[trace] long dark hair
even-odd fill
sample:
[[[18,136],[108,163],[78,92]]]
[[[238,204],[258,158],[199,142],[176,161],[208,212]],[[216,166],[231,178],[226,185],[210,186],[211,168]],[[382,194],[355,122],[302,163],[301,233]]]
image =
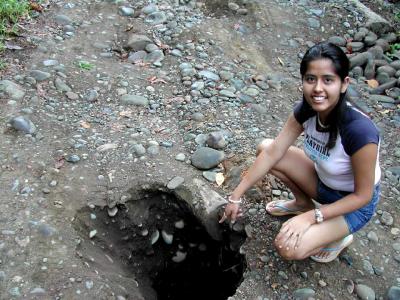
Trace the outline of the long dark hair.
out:
[[[345,53],[341,49],[341,48],[331,43],[325,42],[317,44],[308,49],[303,58],[300,65],[300,72],[303,80],[310,63],[315,60],[322,59],[327,59],[331,60],[336,74],[338,75],[343,82],[349,74],[350,63]],[[344,117],[347,106],[346,102],[347,102],[346,92],[340,94],[338,102],[327,118],[327,125],[329,125],[329,138],[326,147],[330,149],[335,145],[339,128]],[[303,103],[308,105],[305,99],[303,94]]]

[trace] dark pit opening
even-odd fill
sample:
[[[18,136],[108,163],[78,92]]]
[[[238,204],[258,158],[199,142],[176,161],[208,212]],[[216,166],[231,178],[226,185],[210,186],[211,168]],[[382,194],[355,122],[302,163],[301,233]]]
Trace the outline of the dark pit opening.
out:
[[[145,299],[157,299],[161,300],[170,299],[178,300],[183,299],[201,299],[224,300],[233,295],[243,279],[246,263],[243,255],[239,254],[239,248],[245,239],[245,234],[224,229],[222,242],[212,239],[201,223],[192,213],[185,202],[177,199],[174,195],[160,192],[145,192],[141,200],[129,201],[122,205],[117,206],[118,211],[114,217],[110,217],[116,211],[105,208],[84,209],[78,214],[75,228],[87,239],[87,230],[98,230],[92,241],[104,251],[114,260],[119,260],[124,267],[134,276]]]

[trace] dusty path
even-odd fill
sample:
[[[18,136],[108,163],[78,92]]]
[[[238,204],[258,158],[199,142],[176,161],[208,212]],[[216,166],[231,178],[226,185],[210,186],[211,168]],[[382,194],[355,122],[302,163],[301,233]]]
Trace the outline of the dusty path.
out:
[[[0,164],[1,168],[0,299],[156,299],[150,280],[144,274],[173,258],[174,263],[202,247],[201,239],[185,244],[184,240],[195,233],[188,231],[185,237],[179,237],[180,222],[193,213],[213,237],[218,237],[222,228],[231,233],[224,245],[234,250],[233,257],[245,257],[244,278],[231,299],[284,299],[313,297],[317,299],[353,299],[374,294],[379,299],[400,285],[399,162],[400,157],[398,99],[399,91],[390,98],[370,98],[364,79],[353,80],[352,90],[355,102],[372,116],[382,131],[382,164],[385,174],[382,184],[383,191],[378,213],[341,258],[328,265],[321,265],[310,261],[288,262],[281,260],[273,249],[272,240],[282,221],[265,214],[264,203],[273,196],[286,198],[289,192],[273,181],[249,191],[244,221],[231,230],[216,224],[215,208],[223,202],[212,190],[222,195],[229,193],[253,153],[258,140],[276,135],[300,95],[298,67],[301,55],[312,43],[334,36],[349,38],[365,23],[363,14],[346,1],[240,1],[235,5],[222,1],[151,1],[125,2],[72,0],[53,2],[43,13],[26,25],[26,37],[12,43],[21,43],[26,50],[5,53],[10,66],[1,76],[0,115],[4,130],[1,134]],[[207,158],[195,158],[196,149],[205,145],[211,132],[217,132],[210,141],[219,152],[206,148]],[[169,193],[189,204],[183,208],[169,198]],[[223,173],[227,180],[220,187],[215,181],[218,173]],[[229,273],[244,271],[229,267]],[[185,214],[171,208],[182,208]],[[191,298],[197,299],[195,290]]]

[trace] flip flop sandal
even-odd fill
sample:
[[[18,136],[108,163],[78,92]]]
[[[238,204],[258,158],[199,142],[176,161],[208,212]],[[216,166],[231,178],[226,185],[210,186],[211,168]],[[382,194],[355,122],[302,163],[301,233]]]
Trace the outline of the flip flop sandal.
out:
[[[337,247],[331,248],[324,248],[320,250],[322,251],[329,252],[329,254],[327,257],[321,258],[317,256],[314,255],[309,257],[316,262],[325,263],[327,263],[332,261],[336,259],[343,250],[350,245],[353,241],[353,235],[351,234],[342,239],[341,243]]]
[[[275,216],[295,215],[298,215],[303,213],[307,211],[308,210],[296,209],[291,209],[285,206],[285,202],[288,202],[285,200],[276,200],[274,201],[268,202],[266,205],[266,210],[270,215]],[[271,208],[275,210],[273,211],[269,211],[268,208]]]

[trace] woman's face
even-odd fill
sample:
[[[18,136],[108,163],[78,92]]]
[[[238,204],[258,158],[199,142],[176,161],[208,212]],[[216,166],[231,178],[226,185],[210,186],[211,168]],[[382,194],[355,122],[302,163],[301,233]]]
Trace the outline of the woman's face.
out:
[[[310,62],[307,70],[303,77],[303,93],[306,100],[314,111],[318,112],[319,116],[323,122],[339,101],[340,94],[345,92],[349,83],[349,79],[347,76],[344,81],[336,74],[335,69],[331,60],[326,58],[322,58]]]

